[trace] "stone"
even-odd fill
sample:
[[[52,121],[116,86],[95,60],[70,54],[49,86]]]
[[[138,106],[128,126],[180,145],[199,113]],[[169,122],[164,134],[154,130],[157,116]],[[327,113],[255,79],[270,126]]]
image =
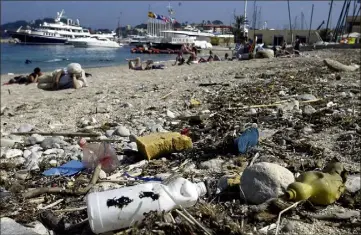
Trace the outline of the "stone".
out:
[[[360,190],[361,184],[361,175],[359,174],[355,174],[357,175],[350,175],[348,176],[345,184],[346,190],[352,193],[354,193]]]
[[[53,235],[54,233],[53,231],[49,231],[42,223],[38,221],[33,221],[35,222],[32,222],[28,224],[31,228],[34,231],[41,235]]]
[[[286,92],[282,90],[280,91],[279,92],[280,97],[281,96],[285,96],[286,94]]]
[[[107,137],[111,137],[115,131],[113,130],[107,130],[105,133],[106,138]]]
[[[318,99],[313,95],[311,94],[301,94],[303,95],[298,95],[297,98],[299,100],[306,101]]]
[[[217,158],[213,159],[200,163],[200,167],[203,169],[206,169],[212,172],[216,172],[220,173],[222,170],[222,165],[224,162],[224,160],[222,159]]]
[[[25,170],[20,170],[16,172],[15,175],[16,179],[23,180],[31,178],[31,173],[30,175],[29,171]]]
[[[1,147],[13,147],[17,141],[9,139],[5,139],[1,138]]]
[[[128,149],[134,151],[138,151],[137,143],[135,142],[129,142],[131,143],[127,143],[124,149]]]
[[[38,153],[34,152],[32,152],[30,156],[26,159],[25,164],[25,168],[28,170],[38,170],[39,168],[39,164],[38,166],[39,162],[38,163],[40,156]]]
[[[193,147],[192,141],[189,137],[176,132],[168,132],[164,133],[153,133],[146,136],[138,137],[136,141],[138,147],[138,151],[144,155],[148,160],[155,158],[164,154],[168,154],[173,152],[185,150]]]
[[[175,113],[169,110],[167,110],[166,115],[170,118],[174,119],[176,117]]]
[[[29,124],[22,124],[17,130],[17,132],[29,132],[33,130],[34,128],[34,126]]]
[[[317,110],[310,105],[306,105],[305,107],[304,105],[303,112],[303,113],[307,115],[311,115],[315,113],[316,111]]]
[[[137,136],[133,135],[132,133],[129,137],[129,141],[132,142],[136,142]]]
[[[64,154],[64,150],[62,149],[49,149],[43,152],[44,155],[48,155],[53,154],[60,155]]]
[[[14,157],[16,158],[4,159],[0,159],[0,164],[10,164],[15,166],[15,167],[23,165],[25,163],[26,159],[22,157]]]
[[[1,234],[18,234],[35,235],[39,235],[40,233],[35,232],[33,229],[26,227],[16,222],[12,219],[7,217],[2,217],[0,220]]]
[[[99,174],[99,178],[102,179],[104,179],[108,176],[106,174],[102,169]]]
[[[153,125],[149,128],[151,132],[155,133],[158,132],[165,132],[165,131],[162,126],[161,124],[155,124]]]
[[[34,134],[30,136],[34,138],[35,138],[36,144],[39,144],[46,138],[38,134]]]
[[[68,143],[67,143],[60,138],[58,137],[47,137],[49,138],[45,138],[40,144],[43,149],[60,148],[63,146],[68,145]]]
[[[241,198],[245,199],[249,203],[256,204],[260,204],[272,198],[276,198],[282,194],[284,189],[286,189],[288,185],[295,181],[294,175],[287,169],[279,165],[272,163],[264,162],[260,162],[246,168],[243,173],[241,179]]]
[[[29,146],[34,145],[37,143],[36,140],[36,138],[32,136],[28,137],[25,141],[25,145]]]
[[[52,167],[56,167],[58,162],[56,161],[58,160],[53,159],[49,161],[49,163]]]
[[[8,180],[9,177],[7,171],[5,170],[0,170],[0,181],[2,182]]]
[[[9,149],[4,153],[3,152],[2,157],[4,157],[8,159],[11,158],[23,156],[23,151],[18,149]]]
[[[114,134],[118,135],[122,137],[128,137],[130,135],[130,131],[125,127],[124,126],[120,126],[115,130]]]
[[[256,58],[273,58],[274,56],[274,51],[271,49],[262,49],[264,50],[260,50],[256,52]]]

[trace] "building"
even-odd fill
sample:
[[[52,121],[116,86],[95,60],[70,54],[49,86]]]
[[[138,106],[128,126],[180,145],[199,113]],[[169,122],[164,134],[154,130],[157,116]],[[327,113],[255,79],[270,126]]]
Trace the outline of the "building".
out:
[[[319,39],[316,33],[318,31],[314,30],[310,30],[310,37],[309,34],[309,30],[293,30],[292,32],[293,36],[292,38],[291,31],[287,30],[249,30],[248,35],[248,39],[253,39],[254,35],[257,36],[257,43],[264,43],[267,45],[280,45],[285,41],[289,44],[290,44],[295,41],[296,37],[300,38],[301,43],[309,43],[311,44],[316,42],[320,40]]]
[[[212,31],[214,33],[227,34],[232,32],[232,26],[222,25],[202,25],[204,26],[200,26],[202,27],[204,31]]]
[[[361,31],[360,25],[361,21],[361,16],[354,17],[352,16],[347,16],[346,19],[346,32],[349,33],[356,32],[360,33]]]

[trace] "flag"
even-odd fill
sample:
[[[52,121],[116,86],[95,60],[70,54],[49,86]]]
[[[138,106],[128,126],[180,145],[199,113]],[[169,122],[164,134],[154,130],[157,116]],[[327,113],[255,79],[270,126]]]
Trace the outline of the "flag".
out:
[[[151,18],[157,18],[157,15],[152,12],[148,12],[148,17]]]

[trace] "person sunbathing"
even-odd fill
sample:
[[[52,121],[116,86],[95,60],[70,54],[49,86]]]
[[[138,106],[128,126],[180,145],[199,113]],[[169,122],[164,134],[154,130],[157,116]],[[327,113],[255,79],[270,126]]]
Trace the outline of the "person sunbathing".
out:
[[[70,63],[67,67],[62,69],[58,69],[49,74],[39,77],[38,82],[38,88],[45,90],[54,90],[67,89],[71,88],[78,89],[83,87],[87,87],[88,85],[85,72],[82,68],[80,64],[76,63]]]
[[[198,62],[201,63],[208,62],[217,61],[221,61],[221,58],[217,55],[213,55],[213,53],[210,49],[209,53],[209,57],[207,59],[201,58],[200,59]]]
[[[154,62],[152,60],[148,60],[145,62],[145,66],[143,69],[142,63],[140,57],[135,58],[137,59],[127,59],[128,61],[128,65],[129,69],[136,70],[143,70],[160,69],[164,69],[165,66],[163,64],[155,65],[154,66]]]
[[[36,67],[32,73],[27,76],[22,75],[14,77],[12,80],[11,78],[7,84],[16,84],[14,83],[21,84],[25,84],[27,85],[31,83],[35,83],[38,82],[38,78],[42,75],[41,70],[39,67]]]
[[[171,65],[174,66],[178,64],[179,65],[183,65],[185,61],[184,57],[183,59],[183,54],[182,50],[180,50],[177,56],[174,64]]]

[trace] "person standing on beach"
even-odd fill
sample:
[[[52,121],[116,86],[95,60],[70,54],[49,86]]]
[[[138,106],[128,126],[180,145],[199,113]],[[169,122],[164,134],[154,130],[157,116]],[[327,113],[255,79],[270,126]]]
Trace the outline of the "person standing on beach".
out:
[[[71,88],[78,89],[82,87],[86,87],[88,86],[84,70],[82,69],[80,64],[76,63],[70,63],[66,68],[53,71],[51,74],[40,76],[38,82],[38,88],[45,90],[54,90],[67,89]]]

